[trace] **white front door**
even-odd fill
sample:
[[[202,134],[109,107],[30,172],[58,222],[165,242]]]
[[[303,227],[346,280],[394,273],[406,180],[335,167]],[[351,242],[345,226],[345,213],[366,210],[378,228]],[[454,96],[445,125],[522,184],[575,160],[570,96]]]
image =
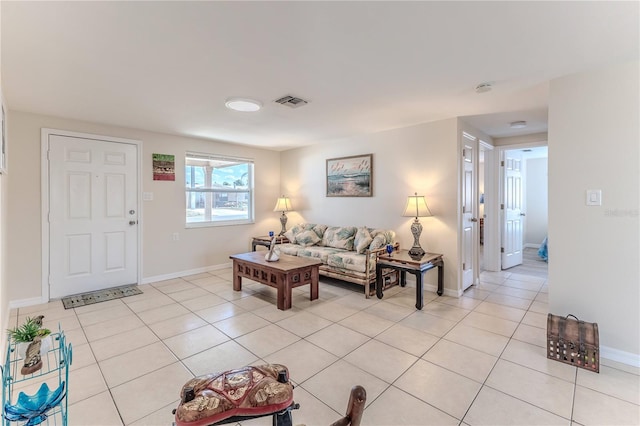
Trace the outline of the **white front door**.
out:
[[[503,163],[504,177],[503,212],[502,255],[502,269],[506,269],[523,263],[523,225],[524,213],[522,210],[523,196],[522,189],[523,185],[522,178],[522,165],[523,163],[521,151],[505,151]]]
[[[462,198],[462,288],[464,290],[474,283],[474,261],[475,239],[475,232],[477,220],[476,215],[474,198],[476,181],[475,178],[475,160],[477,140],[464,132],[463,137]]]
[[[54,298],[112,287],[137,283],[138,253],[137,146],[130,144],[50,134],[48,139],[49,181],[49,298]]]

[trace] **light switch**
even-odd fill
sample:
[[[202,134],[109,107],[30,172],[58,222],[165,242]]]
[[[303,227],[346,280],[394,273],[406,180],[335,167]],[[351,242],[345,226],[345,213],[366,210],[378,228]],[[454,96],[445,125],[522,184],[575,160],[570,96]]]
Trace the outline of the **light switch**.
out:
[[[587,190],[586,193],[586,205],[591,206],[601,206],[602,204],[602,191],[600,190]]]
[[[153,199],[153,192],[143,192],[143,201],[152,201]]]

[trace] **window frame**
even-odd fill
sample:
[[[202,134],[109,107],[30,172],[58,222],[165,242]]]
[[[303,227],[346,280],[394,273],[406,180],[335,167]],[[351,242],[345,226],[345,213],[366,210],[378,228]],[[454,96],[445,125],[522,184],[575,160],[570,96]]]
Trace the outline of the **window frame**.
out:
[[[229,226],[249,224],[255,223],[255,163],[253,159],[247,158],[190,151],[185,152],[185,167],[184,174],[185,182],[184,186],[185,190],[185,212],[184,216],[185,224],[185,228],[197,228],[208,227]],[[237,193],[248,194],[247,219],[214,220],[191,222],[188,221],[188,200],[192,193],[212,193],[211,199],[212,211],[214,208],[215,198],[215,194],[224,193]],[[215,162],[229,162],[229,166],[244,164],[248,164],[247,177],[247,185],[246,189],[237,189],[232,187],[226,188],[222,188],[214,187],[212,181],[209,187],[203,187],[199,188],[187,186],[187,182],[186,175],[189,167],[199,166],[191,163],[198,161],[197,160]],[[192,185],[194,185],[194,179],[190,179]],[[212,166],[213,170],[221,167]]]

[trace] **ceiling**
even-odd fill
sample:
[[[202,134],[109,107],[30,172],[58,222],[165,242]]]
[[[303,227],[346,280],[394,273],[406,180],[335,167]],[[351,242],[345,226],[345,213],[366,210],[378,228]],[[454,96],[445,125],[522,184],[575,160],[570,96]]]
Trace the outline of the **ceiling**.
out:
[[[639,2],[271,2],[12,2],[2,1],[1,6],[2,91],[8,109],[282,150],[458,116],[491,136],[500,137],[547,131],[548,82],[561,76],[639,58]],[[235,96],[253,98],[265,104],[261,111],[253,113],[232,112],[224,107],[225,99]],[[308,105],[293,109],[272,102],[287,94],[307,99]],[[508,122],[525,119],[529,124],[525,129],[509,129]],[[491,82],[494,90],[479,94],[473,89],[481,83]]]

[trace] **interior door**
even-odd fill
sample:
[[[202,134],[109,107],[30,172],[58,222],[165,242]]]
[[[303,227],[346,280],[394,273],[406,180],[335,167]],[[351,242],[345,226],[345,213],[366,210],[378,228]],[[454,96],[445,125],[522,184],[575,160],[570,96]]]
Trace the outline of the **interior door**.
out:
[[[506,269],[523,263],[523,222],[525,214],[522,209],[523,197],[522,167],[523,161],[521,152],[516,150],[504,152],[503,166],[504,172],[503,215],[503,226],[501,256],[502,260],[502,269]]]
[[[137,146],[129,144],[49,134],[48,146],[49,170],[49,233],[49,249],[50,265],[49,277],[50,299],[101,289],[137,283],[138,228],[137,195]]]
[[[477,143],[476,139],[466,134],[463,134],[463,155],[462,204],[462,287],[464,290],[474,283],[474,269],[475,232],[477,221],[474,202],[475,184],[475,158]]]

